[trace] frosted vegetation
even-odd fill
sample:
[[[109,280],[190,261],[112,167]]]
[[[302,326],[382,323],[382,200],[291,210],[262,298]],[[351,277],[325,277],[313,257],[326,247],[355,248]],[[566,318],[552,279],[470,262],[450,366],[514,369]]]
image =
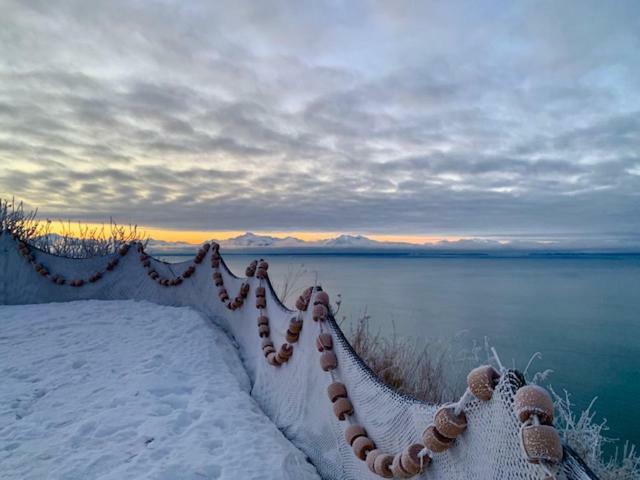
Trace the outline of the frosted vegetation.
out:
[[[109,224],[93,227],[79,223],[75,226],[70,222],[37,219],[37,211],[25,211],[23,204],[14,200],[0,199],[0,232],[7,232],[15,235],[37,248],[45,252],[70,258],[87,258],[95,256],[103,256],[116,252],[121,245],[132,242],[141,242],[146,244],[147,240],[136,225],[122,226],[110,219]],[[53,233],[54,226],[58,226],[57,233]]]
[[[465,348],[455,340],[450,342],[438,341],[423,343],[419,346],[408,340],[394,335],[388,336],[372,330],[369,323],[370,318],[366,313],[353,323],[348,335],[353,348],[382,381],[402,393],[420,400],[437,403],[457,400],[464,392],[467,372],[476,365],[490,361],[487,344]],[[77,231],[72,234],[71,223],[60,222],[60,234],[52,234],[52,220],[37,220],[37,211],[25,211],[21,202],[0,199],[0,233],[16,235],[36,247],[46,252],[73,258],[85,258],[113,253],[125,242],[148,242],[136,225],[123,227],[111,220],[109,225],[96,228],[78,225]],[[567,391],[562,395],[553,392],[557,415],[556,426],[566,444],[572,447],[601,480],[640,480],[640,455],[635,446],[627,443],[617,446],[613,456],[606,456],[603,447],[608,444],[620,444],[619,440],[608,437],[606,421],[596,422],[595,399],[586,410],[577,414]],[[283,302],[297,295],[303,288],[299,284],[307,272],[300,266],[289,271],[276,287]],[[547,380],[548,372],[534,374],[530,382],[542,384]],[[341,301],[338,293],[333,310],[337,319]]]
[[[599,423],[595,419],[596,413],[594,408],[596,397],[591,403],[587,409],[578,414],[574,412],[569,393],[565,391],[562,396],[552,390],[557,415],[556,426],[564,441],[573,448],[576,452],[598,476],[602,480],[637,480],[640,476],[640,454],[636,451],[636,447],[626,442],[621,448],[617,445],[615,454],[607,459],[602,450],[606,443],[620,443],[613,439],[609,438],[606,433],[608,429],[605,419]]]

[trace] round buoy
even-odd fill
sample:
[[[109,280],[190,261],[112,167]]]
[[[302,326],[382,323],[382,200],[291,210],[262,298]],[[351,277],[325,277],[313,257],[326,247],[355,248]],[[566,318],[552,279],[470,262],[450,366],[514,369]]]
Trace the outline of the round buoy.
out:
[[[422,438],[423,443],[427,449],[435,453],[440,453],[445,451],[451,447],[453,440],[446,437],[440,434],[436,429],[434,425],[431,425],[424,430]]]
[[[279,367],[282,365],[278,361],[275,353],[271,353],[267,356],[267,360],[269,364],[273,366]]]
[[[280,348],[279,352],[283,358],[289,359],[293,354],[293,347],[287,343],[283,343]]]
[[[265,279],[268,277],[267,270],[259,268],[258,268],[256,272],[255,277],[259,279]]]
[[[422,462],[419,456],[420,452],[425,448],[422,444],[416,443],[405,448],[400,455],[400,464],[404,471],[414,475],[421,471],[421,462],[423,467],[429,463],[430,459],[428,456],[423,457]]]
[[[299,335],[298,333],[294,333],[289,329],[287,329],[285,337],[288,343],[296,343],[299,339]]]
[[[559,463],[563,457],[563,450],[560,437],[556,429],[548,425],[527,425],[523,427],[521,434],[523,450],[528,461],[532,463],[548,462],[553,463]]]
[[[322,370],[326,372],[337,368],[337,357],[333,351],[324,351],[320,357],[320,363]]]
[[[306,300],[305,300],[303,296],[301,296],[297,299],[296,303],[296,307],[297,309],[302,311],[306,311],[308,304]]]
[[[374,469],[375,473],[384,478],[393,478],[393,473],[391,468],[394,458],[391,454],[384,454],[377,455],[374,461]]]
[[[303,321],[300,319],[299,321],[296,317],[292,317],[290,321],[289,328],[289,329],[292,333],[297,334],[302,330],[303,326]]]
[[[335,416],[341,421],[343,421],[347,418],[345,417],[353,414],[353,406],[350,400],[346,397],[341,397],[336,400],[333,404],[333,408]]]
[[[466,416],[462,410],[458,415],[455,414],[454,407],[441,407],[436,413],[434,420],[434,424],[438,432],[447,438],[454,439],[462,433],[466,429],[467,425]]]
[[[354,443],[355,439],[359,437],[366,437],[367,433],[365,429],[361,426],[356,424],[353,424],[348,426],[345,430],[345,439],[350,446]]]
[[[326,317],[328,313],[327,307],[326,306],[322,304],[318,304],[313,307],[313,320],[316,321],[323,321]]]
[[[281,351],[278,351],[276,354],[276,360],[281,364],[282,364],[286,363],[289,359],[290,358],[284,355],[283,355]]]
[[[316,345],[318,352],[322,352],[326,350],[332,350],[333,346],[333,340],[331,334],[327,333],[320,333],[316,339]]]
[[[330,299],[328,294],[324,291],[320,291],[318,292],[317,292],[314,298],[314,305],[322,304],[328,307]]]
[[[403,468],[401,462],[401,454],[398,454],[393,457],[391,468],[392,474],[393,472],[394,477],[399,478],[404,478],[402,479],[410,478],[412,475]]]
[[[376,457],[384,453],[383,452],[383,451],[379,449],[373,449],[375,450],[371,450],[367,453],[366,460],[366,464],[370,471],[375,474],[377,473],[375,470],[375,461]]]
[[[327,389],[328,396],[332,403],[336,401],[339,398],[343,398],[347,397],[347,392],[346,388],[344,384],[340,382],[334,382],[329,385]]]
[[[259,336],[263,338],[269,336],[270,332],[269,326],[267,325],[260,325],[259,328]]]
[[[490,365],[484,365],[474,369],[468,374],[467,379],[468,386],[472,394],[477,398],[484,401],[490,400],[496,385],[501,375]]]
[[[518,390],[514,398],[514,409],[521,422],[526,422],[532,415],[536,415],[541,423],[545,425],[549,425],[553,424],[554,412],[553,400],[547,391],[543,388],[536,385],[525,385]]]
[[[365,460],[368,452],[375,449],[375,445],[373,441],[369,438],[365,436],[358,436],[354,441],[352,445],[353,451],[357,458],[363,461]]]

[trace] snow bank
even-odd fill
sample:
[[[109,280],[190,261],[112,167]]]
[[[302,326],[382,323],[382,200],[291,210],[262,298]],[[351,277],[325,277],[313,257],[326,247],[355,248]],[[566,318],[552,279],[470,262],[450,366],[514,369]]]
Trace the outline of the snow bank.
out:
[[[303,454],[290,443],[258,407],[249,394],[250,383],[234,347],[224,333],[190,308],[163,307],[145,302],[123,301],[83,301],[67,303],[0,307],[0,477],[4,479],[114,479],[200,480],[209,479],[296,479],[319,478]]]

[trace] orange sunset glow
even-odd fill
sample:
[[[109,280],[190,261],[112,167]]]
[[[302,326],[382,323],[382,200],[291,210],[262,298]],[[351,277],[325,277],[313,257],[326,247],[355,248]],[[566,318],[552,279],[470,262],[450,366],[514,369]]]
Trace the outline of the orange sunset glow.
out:
[[[164,229],[151,226],[137,226],[149,238],[170,242],[183,242],[196,244],[211,240],[226,240],[243,234],[243,231],[209,230],[180,230]],[[413,244],[432,244],[443,241],[456,241],[465,237],[457,236],[429,236],[407,235],[387,235],[365,234],[368,238],[382,242],[401,242]],[[344,232],[321,231],[317,232],[299,231],[286,232],[282,231],[256,231],[257,234],[283,238],[289,236],[298,238],[307,241],[313,241],[336,237]],[[50,232],[60,234],[65,233],[80,236],[80,230],[86,228],[94,230],[100,230],[104,228],[107,233],[109,228],[108,224],[90,223],[72,223],[52,222]]]

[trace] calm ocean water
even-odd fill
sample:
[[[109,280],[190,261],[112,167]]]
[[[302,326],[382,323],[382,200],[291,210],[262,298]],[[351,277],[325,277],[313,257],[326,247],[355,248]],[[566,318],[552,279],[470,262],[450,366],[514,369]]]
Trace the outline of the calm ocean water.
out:
[[[609,435],[640,444],[640,256],[525,257],[521,258],[477,257],[435,258],[431,257],[384,255],[270,255],[261,255],[270,262],[270,276],[277,290],[281,292],[283,279],[292,274],[304,272],[297,284],[302,288],[312,283],[317,271],[320,283],[333,297],[340,292],[343,301],[340,314],[346,316],[347,324],[358,318],[366,308],[373,327],[415,339],[451,339],[462,334],[471,346],[473,339],[481,344],[486,336],[498,351],[503,363],[523,369],[534,352],[540,351],[544,357],[534,363],[532,371],[555,370],[547,381],[558,393],[567,388],[577,406],[584,408],[597,395],[596,409],[600,419],[605,418],[610,428]],[[258,255],[230,255],[226,251],[225,260],[236,274],[243,275],[245,266]],[[165,257],[170,261],[183,261],[185,257]],[[290,305],[296,300],[293,293],[286,303]]]

